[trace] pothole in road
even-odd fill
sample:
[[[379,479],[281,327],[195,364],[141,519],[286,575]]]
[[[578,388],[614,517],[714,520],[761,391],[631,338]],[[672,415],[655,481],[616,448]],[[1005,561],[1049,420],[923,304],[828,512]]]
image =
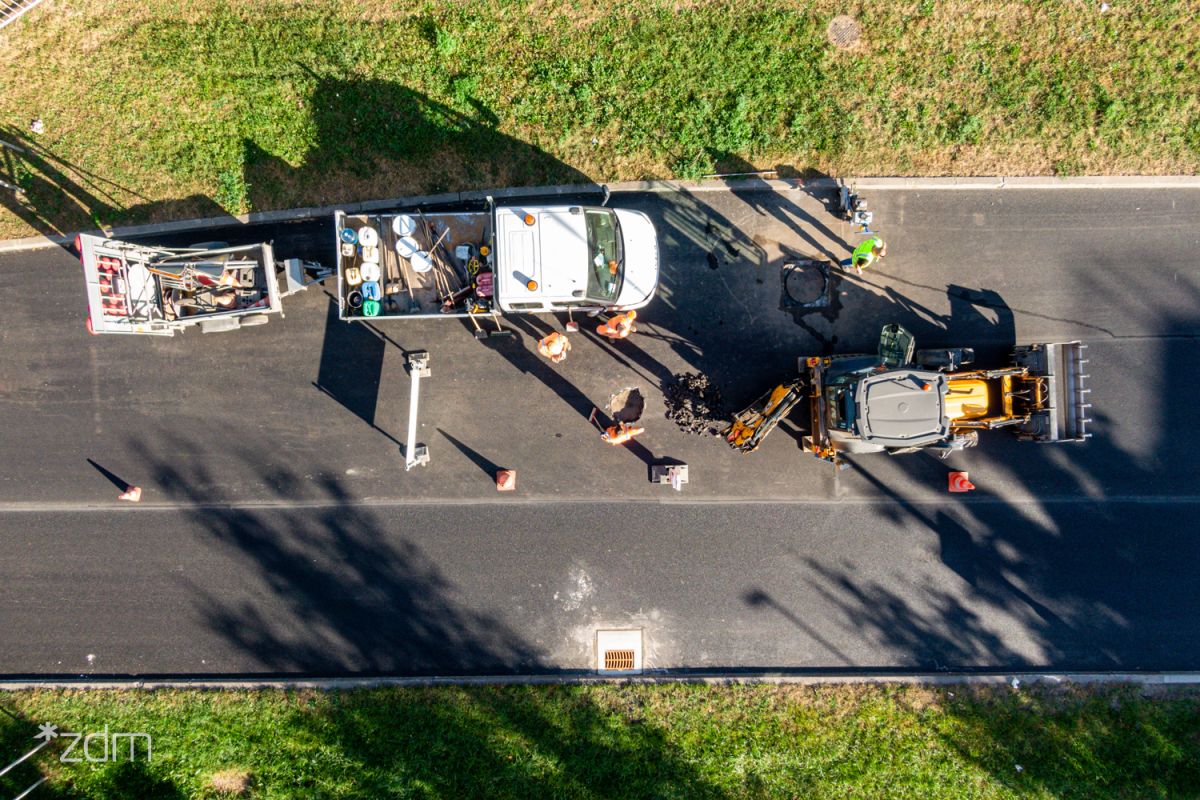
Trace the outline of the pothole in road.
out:
[[[627,387],[612,395],[609,401],[609,411],[614,420],[618,423],[632,424],[641,418],[645,407],[645,400],[639,388]]]

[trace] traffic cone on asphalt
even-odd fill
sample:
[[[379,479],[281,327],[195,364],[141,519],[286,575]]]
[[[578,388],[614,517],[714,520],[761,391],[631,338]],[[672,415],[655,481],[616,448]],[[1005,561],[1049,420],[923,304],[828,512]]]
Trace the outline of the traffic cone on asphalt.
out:
[[[130,485],[124,493],[120,495],[118,499],[133,502],[135,503],[140,501],[142,492],[141,487]]]
[[[949,492],[969,492],[976,488],[974,484],[970,482],[967,472],[951,472],[949,475]]]
[[[516,471],[509,469],[502,469],[497,471],[496,476],[496,486],[498,491],[515,491]]]

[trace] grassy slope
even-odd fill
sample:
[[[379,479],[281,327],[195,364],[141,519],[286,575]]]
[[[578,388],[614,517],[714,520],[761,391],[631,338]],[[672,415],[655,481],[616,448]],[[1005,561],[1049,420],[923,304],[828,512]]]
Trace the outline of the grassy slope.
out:
[[[641,2],[622,4],[481,1],[468,3],[292,2],[223,3],[212,0],[52,0],[0,34],[0,67],[9,78],[0,97],[0,135],[46,149],[4,169],[31,190],[24,206],[0,194],[0,235],[117,222],[348,200],[501,183],[678,176],[776,165],[841,174],[1191,173],[1200,162],[1200,55],[1196,0],[1121,3],[1103,16],[1092,2],[1041,1],[864,3],[856,12],[866,31],[858,48],[843,52],[826,43],[825,26],[845,5],[829,2]],[[27,123],[42,117],[48,132],[31,138]]]
[[[40,762],[54,777],[40,797],[210,797],[212,776],[227,769],[250,775],[251,797],[679,797],[859,797],[968,798],[1047,797],[1194,797],[1200,794],[1199,697],[1183,691],[1148,699],[1129,689],[933,690],[924,688],[802,687],[597,686],[593,687],[404,689],[330,693],[300,692],[33,692],[5,695],[0,701],[10,714],[0,718],[0,732],[8,752],[20,753],[40,721],[52,721],[69,731],[146,731],[154,736],[154,760],[148,764],[61,765],[51,755]],[[27,767],[7,792],[36,775]]]

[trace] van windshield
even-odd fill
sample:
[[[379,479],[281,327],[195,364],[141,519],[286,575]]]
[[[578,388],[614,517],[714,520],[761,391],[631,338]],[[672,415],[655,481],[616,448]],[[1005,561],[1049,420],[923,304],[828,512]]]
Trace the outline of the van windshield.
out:
[[[585,214],[589,263],[588,268],[588,299],[595,302],[612,303],[618,297],[623,271],[623,249],[619,223],[614,212],[608,209],[588,209]]]

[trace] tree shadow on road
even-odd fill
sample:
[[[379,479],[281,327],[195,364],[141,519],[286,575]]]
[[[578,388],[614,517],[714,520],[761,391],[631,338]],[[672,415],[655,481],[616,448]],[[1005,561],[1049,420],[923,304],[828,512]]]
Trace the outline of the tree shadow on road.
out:
[[[283,462],[249,452],[241,455],[281,502],[245,508],[225,504],[198,446],[181,436],[154,442],[134,441],[159,493],[186,509],[190,527],[241,563],[250,565],[256,582],[239,598],[192,583],[195,607],[209,628],[266,674],[345,675],[473,675],[549,672],[538,647],[524,640],[496,611],[464,606],[454,585],[416,543],[416,532],[361,503],[337,477],[325,471],[303,476]],[[331,749],[350,766],[345,778],[367,797],[392,793],[398,784],[431,787],[448,796],[554,796],[629,791],[635,796],[673,794],[694,797],[724,796],[684,760],[656,727],[631,725],[614,737],[614,714],[582,693],[566,713],[548,701],[554,689],[479,689],[449,706],[419,689],[334,694],[338,714],[302,713],[288,732],[293,741]],[[529,757],[514,763],[499,744],[516,738]],[[459,770],[449,761],[469,752],[473,767]]]

